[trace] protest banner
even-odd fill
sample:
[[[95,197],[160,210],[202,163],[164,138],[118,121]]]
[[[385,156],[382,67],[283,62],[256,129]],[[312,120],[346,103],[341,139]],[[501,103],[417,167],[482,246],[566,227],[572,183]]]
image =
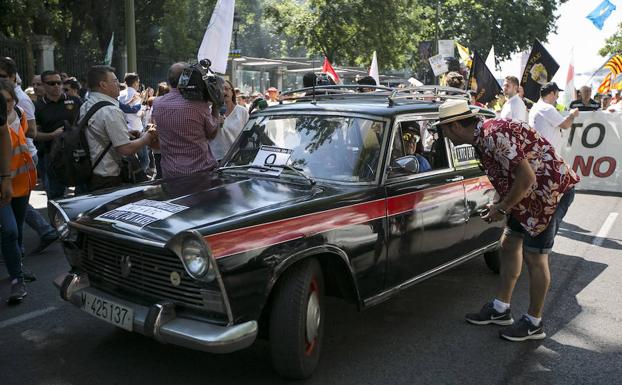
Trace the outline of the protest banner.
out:
[[[588,190],[614,192],[622,193],[622,170],[620,166],[622,159],[622,113],[596,111],[594,112],[580,112],[570,129],[562,130],[563,144],[561,150],[561,154],[564,159],[581,178],[581,182],[576,186],[576,190]]]

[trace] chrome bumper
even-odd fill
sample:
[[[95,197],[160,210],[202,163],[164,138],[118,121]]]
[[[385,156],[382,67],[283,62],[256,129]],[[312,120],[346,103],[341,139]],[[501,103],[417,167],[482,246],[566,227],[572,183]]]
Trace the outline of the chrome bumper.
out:
[[[252,345],[256,338],[258,329],[256,321],[250,321],[240,324],[228,326],[221,326],[186,318],[178,318],[175,313],[173,305],[166,303],[160,303],[147,307],[118,298],[90,286],[87,275],[77,275],[72,273],[57,277],[54,281],[54,285],[59,288],[61,297],[78,307],[82,306],[82,293],[86,292],[117,303],[130,308],[134,310],[133,331],[155,339],[161,342],[212,353],[227,353],[242,349]]]

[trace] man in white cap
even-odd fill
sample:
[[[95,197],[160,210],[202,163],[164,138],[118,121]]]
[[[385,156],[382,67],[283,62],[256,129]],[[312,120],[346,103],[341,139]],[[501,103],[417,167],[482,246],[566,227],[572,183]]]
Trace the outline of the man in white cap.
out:
[[[439,107],[439,122],[436,123],[444,135],[456,145],[471,144],[478,155],[485,171],[501,199],[488,205],[488,211],[481,217],[488,222],[508,220],[501,242],[500,254],[501,264],[501,281],[496,298],[485,304],[479,312],[465,315],[466,321],[478,325],[496,324],[508,326],[499,331],[500,337],[512,341],[520,341],[545,338],[542,320],[542,310],[550,282],[548,256],[553,246],[555,237],[564,216],[574,197],[574,186],[580,179],[558,154],[549,142],[545,140],[526,124],[515,120],[491,119],[484,121],[477,115],[477,109],[471,110],[465,100],[448,100]],[[511,297],[522,268],[523,255],[529,270],[530,302],[528,311],[515,323],[510,311]]]

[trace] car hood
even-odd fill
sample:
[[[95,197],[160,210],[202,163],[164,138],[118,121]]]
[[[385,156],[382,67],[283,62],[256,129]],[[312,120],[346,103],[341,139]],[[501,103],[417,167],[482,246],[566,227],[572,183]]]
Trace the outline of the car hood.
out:
[[[98,195],[101,203],[96,207],[82,213],[76,221],[80,224],[106,231],[142,237],[166,242],[177,233],[190,229],[203,229],[212,227],[219,231],[228,228],[234,228],[254,214],[271,214],[321,196],[327,196],[327,188],[264,178],[224,176],[220,177],[201,174],[195,176],[171,179],[146,185],[141,188],[134,187],[105,194]],[[123,213],[129,206],[140,218],[142,214],[133,204],[146,202],[147,206],[158,207],[161,203],[174,205],[177,212],[172,212],[164,217],[145,224],[135,220],[132,213],[123,217]]]

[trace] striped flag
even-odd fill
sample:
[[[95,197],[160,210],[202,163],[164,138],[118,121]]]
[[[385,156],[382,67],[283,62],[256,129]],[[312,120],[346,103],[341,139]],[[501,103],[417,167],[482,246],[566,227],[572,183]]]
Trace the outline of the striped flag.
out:
[[[611,71],[605,78],[604,80],[598,88],[597,93],[602,94],[608,93],[610,91],[612,74]]]
[[[622,56],[616,54],[616,55],[611,58],[604,66],[606,68],[610,69],[613,74],[616,75],[620,73],[622,73]]]

